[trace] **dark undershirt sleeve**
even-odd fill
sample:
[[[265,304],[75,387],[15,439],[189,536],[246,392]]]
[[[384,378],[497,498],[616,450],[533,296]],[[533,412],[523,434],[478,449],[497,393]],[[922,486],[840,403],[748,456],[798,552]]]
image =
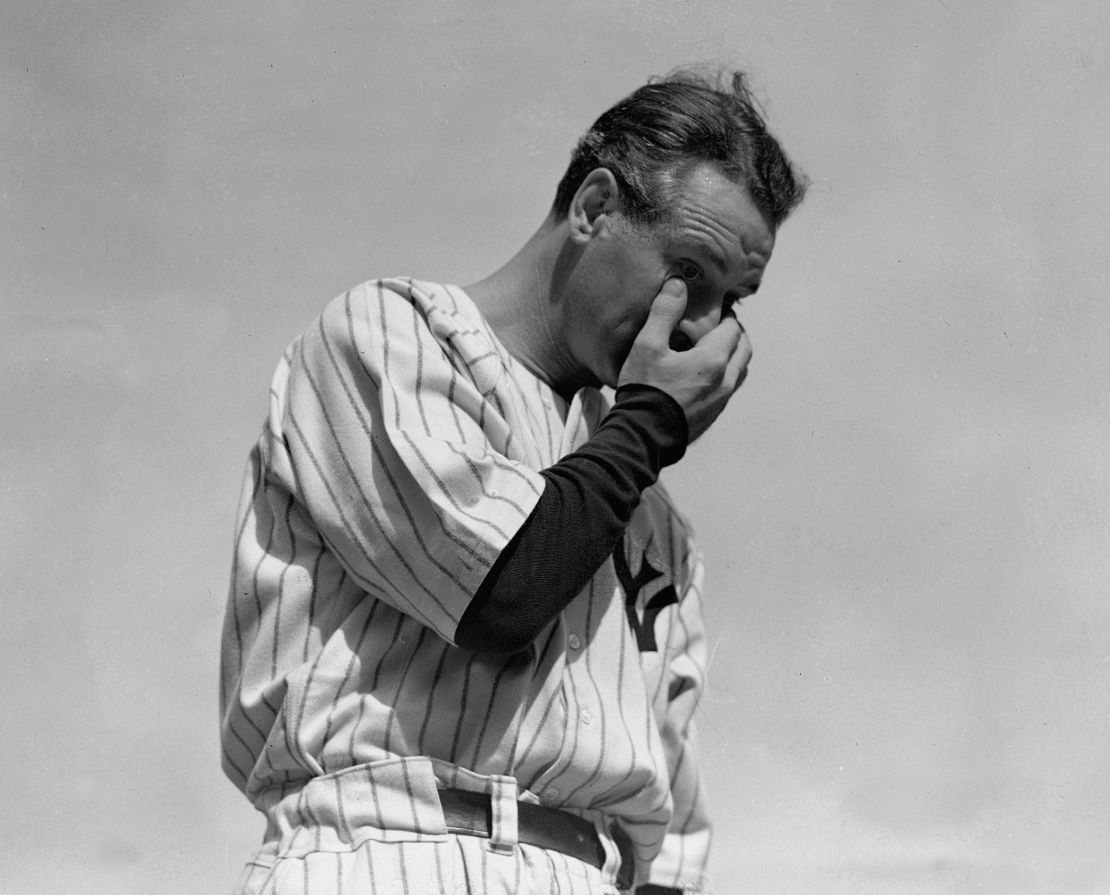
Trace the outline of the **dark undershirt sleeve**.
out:
[[[501,553],[479,588],[456,629],[455,642],[464,649],[488,653],[511,653],[524,649],[557,614],[572,601],[614,549],[645,489],[655,482],[661,469],[683,457],[688,441],[687,421],[680,405],[666,393],[649,385],[627,385],[617,389],[615,404],[586,444],[541,472],[546,486],[532,513]]]

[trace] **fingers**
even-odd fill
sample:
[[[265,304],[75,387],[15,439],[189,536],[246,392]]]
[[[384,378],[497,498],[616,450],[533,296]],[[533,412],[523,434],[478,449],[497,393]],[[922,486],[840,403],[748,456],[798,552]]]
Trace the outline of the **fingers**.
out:
[[[698,339],[697,334],[704,327],[704,318],[693,321],[689,327],[681,325],[687,312],[687,288],[683,280],[671,278],[665,281],[653,300],[646,319],[618,373],[618,385],[635,382],[654,386],[666,392],[682,406],[693,434],[703,432],[717,416],[744,379],[751,356],[751,345],[732,308],[723,310],[716,325]],[[682,338],[686,344],[675,345]]]
[[[743,328],[733,315],[727,313],[715,327],[698,340],[693,350],[699,352],[703,352],[708,356],[715,356],[721,358],[722,363],[724,358],[731,358],[745,334]]]
[[[730,357],[725,372],[725,384],[734,391],[740,387],[747,375],[748,367],[752,357],[752,347],[746,332],[740,327],[740,338],[736,348]]]
[[[723,391],[730,395],[738,388],[743,381],[752,355],[752,347],[746,332],[733,315],[727,314],[717,326],[703,337],[690,352],[691,360],[698,358],[703,369],[715,369],[719,371],[718,383]]]
[[[687,305],[687,290],[684,282],[676,277],[666,280],[651,305],[648,318],[640,332],[638,340],[646,340],[657,345],[668,345],[672,333],[681,321]]]

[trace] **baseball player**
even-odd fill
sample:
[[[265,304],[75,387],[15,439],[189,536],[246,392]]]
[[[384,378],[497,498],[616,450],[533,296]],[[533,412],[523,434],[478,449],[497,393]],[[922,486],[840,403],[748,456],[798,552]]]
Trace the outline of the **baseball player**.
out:
[[[241,874],[238,893],[640,893],[703,892],[709,833],[692,724],[706,661],[701,612],[702,567],[687,524],[656,479],[714,421],[745,376],[752,350],[733,308],[759,287],[779,226],[802,196],[802,183],[766,127],[740,74],[714,81],[682,73],[652,82],[604,113],[580,141],[546,219],[518,253],[495,273],[466,288],[405,278],[370,281],[338,297],[285,353],[272,380],[269,417],[249,460],[239,508],[232,581],[223,637],[221,709],[224,770],[267,819],[263,845]]]

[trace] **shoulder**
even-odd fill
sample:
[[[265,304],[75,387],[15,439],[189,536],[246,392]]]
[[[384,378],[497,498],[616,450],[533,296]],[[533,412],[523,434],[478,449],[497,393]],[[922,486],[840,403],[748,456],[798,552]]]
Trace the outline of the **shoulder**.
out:
[[[444,354],[451,355],[462,348],[464,355],[489,351],[492,334],[477,308],[461,288],[404,277],[393,277],[366,281],[334,297],[298,341],[304,349],[326,345],[334,352],[357,355],[374,366],[391,355],[399,359],[411,352],[439,348]]]
[[[422,320],[432,329],[446,333],[485,329],[485,322],[477,308],[469,297],[460,287],[405,277],[395,277],[370,280],[362,283],[334,299],[325,311],[326,316],[342,317],[351,314],[360,314],[381,325],[388,325],[404,318]]]
[[[441,339],[477,336],[485,340],[492,339],[492,332],[482,314],[469,296],[461,287],[407,277],[396,277],[366,281],[347,293],[351,305],[372,317],[377,314],[380,323],[384,325],[406,318],[420,322]],[[341,296],[333,305],[345,297]]]
[[[341,338],[367,328],[371,330],[412,329],[414,323],[427,323],[438,315],[449,315],[454,311],[447,300],[446,287],[436,287],[408,278],[382,278],[366,281],[336,296],[324,309],[317,322],[320,328],[330,336]]]

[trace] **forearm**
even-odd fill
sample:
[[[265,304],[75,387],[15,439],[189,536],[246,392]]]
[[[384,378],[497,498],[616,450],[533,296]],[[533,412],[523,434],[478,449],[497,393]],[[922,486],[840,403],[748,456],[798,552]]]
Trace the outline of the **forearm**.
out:
[[[510,541],[476,593],[456,630],[455,643],[476,652],[509,653],[525,648],[580,591],[610,555],[627,524],[643,490],[655,482],[662,468],[682,458],[689,435],[682,407],[662,391],[647,386],[629,385],[618,390],[615,404],[586,445],[542,472],[546,487],[530,516]]]

